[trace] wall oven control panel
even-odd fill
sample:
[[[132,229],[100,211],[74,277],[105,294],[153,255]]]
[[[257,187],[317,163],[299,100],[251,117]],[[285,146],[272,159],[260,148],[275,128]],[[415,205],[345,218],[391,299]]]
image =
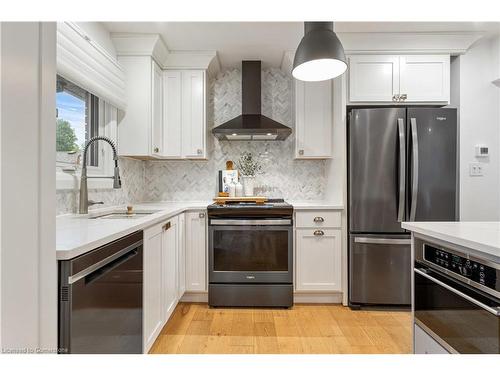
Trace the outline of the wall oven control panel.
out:
[[[498,269],[482,262],[473,260],[467,258],[428,244],[424,244],[423,256],[426,261],[445,269],[486,287],[500,292],[500,269]]]

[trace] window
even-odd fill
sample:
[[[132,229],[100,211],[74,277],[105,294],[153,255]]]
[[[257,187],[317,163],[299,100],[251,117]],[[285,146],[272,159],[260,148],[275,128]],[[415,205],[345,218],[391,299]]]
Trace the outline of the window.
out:
[[[70,166],[77,167],[79,163],[79,159],[86,143],[89,139],[99,134],[99,99],[87,91],[58,75],[57,80],[56,107],[56,142],[57,160],[58,164],[63,164],[67,167]],[[88,157],[87,166],[99,166],[99,151],[98,146],[95,142],[88,151]]]

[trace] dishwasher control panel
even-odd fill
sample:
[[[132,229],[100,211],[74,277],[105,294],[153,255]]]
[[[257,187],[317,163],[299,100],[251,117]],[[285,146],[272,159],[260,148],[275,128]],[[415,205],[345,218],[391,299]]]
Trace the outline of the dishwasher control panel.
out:
[[[490,262],[484,262],[473,260],[450,251],[427,244],[424,244],[423,254],[426,261],[466,278],[481,285],[496,291],[500,291],[500,270],[498,265],[486,264]]]

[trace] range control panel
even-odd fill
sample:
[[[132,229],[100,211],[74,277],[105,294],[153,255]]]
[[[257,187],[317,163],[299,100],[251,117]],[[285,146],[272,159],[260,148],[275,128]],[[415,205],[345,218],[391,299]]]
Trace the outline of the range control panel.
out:
[[[496,291],[500,291],[500,270],[490,266],[466,258],[424,243],[424,259],[429,262],[437,265],[459,275]]]

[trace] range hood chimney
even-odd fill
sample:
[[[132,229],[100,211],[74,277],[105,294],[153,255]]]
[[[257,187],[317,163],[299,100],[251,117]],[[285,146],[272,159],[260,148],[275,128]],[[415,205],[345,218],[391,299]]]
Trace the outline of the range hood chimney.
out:
[[[243,140],[247,141],[254,140],[284,140],[292,133],[292,129],[261,114],[261,61],[242,61],[242,115],[236,117],[216,127],[212,131],[213,135],[220,140]]]

